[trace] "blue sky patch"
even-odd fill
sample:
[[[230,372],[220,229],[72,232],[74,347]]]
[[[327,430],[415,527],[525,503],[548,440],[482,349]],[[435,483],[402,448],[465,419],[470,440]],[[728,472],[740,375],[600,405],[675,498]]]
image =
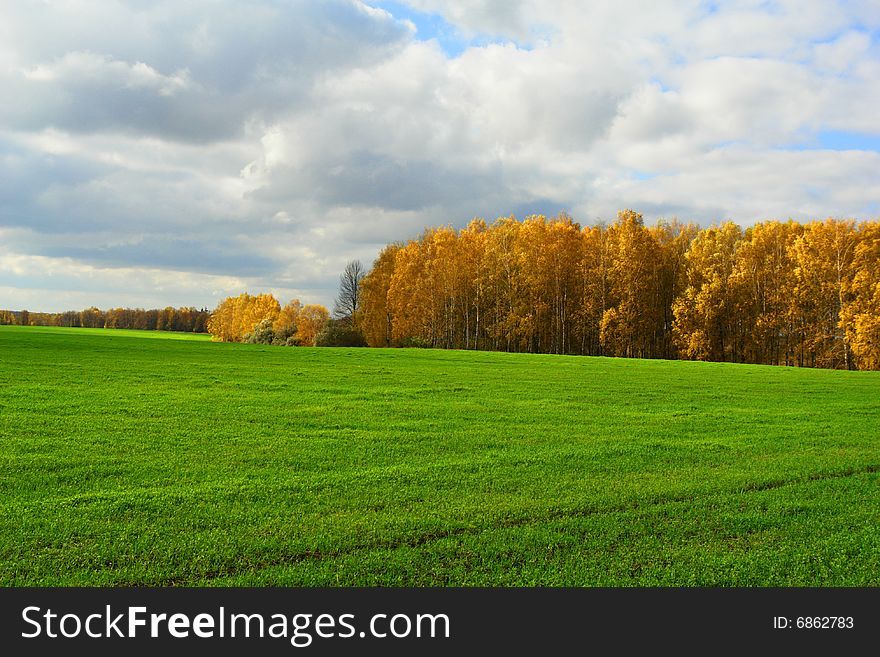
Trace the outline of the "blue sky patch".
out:
[[[417,28],[416,38],[420,41],[436,40],[446,54],[450,57],[456,57],[466,50],[470,45],[474,45],[476,41],[464,38],[456,28],[439,15],[418,11],[397,2],[380,1],[373,4],[378,7],[386,10],[398,19],[411,21]]]
[[[851,150],[874,151],[880,152],[880,135],[867,135],[853,132],[835,131],[823,131],[818,134],[817,139],[820,148],[834,150]]]
[[[818,132],[811,137],[790,145],[787,149],[796,151],[819,150],[848,151],[869,151],[880,152],[880,135],[875,135],[846,131],[827,130]]]
[[[631,175],[636,180],[642,181],[654,179],[658,174],[638,170],[634,170]]]
[[[489,34],[476,34],[468,37],[438,14],[419,11],[398,2],[378,0],[371,4],[389,12],[397,19],[411,21],[416,27],[416,39],[420,41],[435,39],[447,56],[451,58],[457,57],[470,47],[479,47],[495,43],[500,44],[511,43],[521,50],[533,50],[533,45],[529,43],[523,43],[516,40]],[[532,34],[537,38],[549,38],[551,31],[535,27]]]

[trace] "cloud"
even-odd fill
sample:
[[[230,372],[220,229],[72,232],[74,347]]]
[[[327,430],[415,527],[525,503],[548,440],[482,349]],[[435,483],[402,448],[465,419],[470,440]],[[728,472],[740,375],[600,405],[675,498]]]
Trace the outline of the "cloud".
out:
[[[604,179],[594,186],[595,196],[590,205],[607,217],[620,208],[619,200],[622,196],[631,199],[630,204],[651,216],[678,217],[686,221],[698,215],[705,223],[732,220],[744,224],[766,219],[795,219],[803,221],[830,216],[876,216],[879,212],[880,184],[875,173],[880,163],[880,154],[875,152],[815,150],[760,150],[745,146],[732,146],[708,152],[704,157],[665,173],[641,180],[619,176]],[[836,208],[848,208],[845,213]]]
[[[370,262],[385,242],[416,237],[426,225],[464,225],[470,218],[567,210],[584,223],[611,218],[622,207],[706,223],[731,217],[746,224],[766,217],[876,216],[880,88],[880,14],[875,3],[792,0],[735,2],[603,0],[580,2],[413,0],[397,4],[356,0],[138,3],[108,0],[94,3],[5,3],[0,17],[0,305],[40,310],[97,305],[214,305],[218,294],[269,289],[310,302],[332,303],[339,272],[349,258]],[[462,42],[453,55],[414,26],[420,12],[432,14]]]
[[[76,132],[114,131],[201,143],[240,136],[248,120],[270,120],[306,101],[313,80],[331,70],[372,64],[394,53],[411,36],[411,26],[356,1],[304,2],[212,3],[204,0],[186,3],[158,2],[145,7],[110,2],[5,6],[7,46],[18,66],[9,67],[0,80],[8,91],[0,102],[0,121],[9,128],[28,130],[50,127]]]
[[[126,306],[156,307],[193,305],[192,299],[198,298],[211,307],[227,296],[245,290],[246,284],[243,279],[227,276],[207,276],[184,272],[157,268],[125,267],[102,268],[84,264],[72,258],[65,257],[59,258],[5,253],[0,250],[0,293],[6,306],[33,310],[54,311],[85,308],[94,305],[103,308]],[[60,305],[51,301],[59,298],[66,303]]]

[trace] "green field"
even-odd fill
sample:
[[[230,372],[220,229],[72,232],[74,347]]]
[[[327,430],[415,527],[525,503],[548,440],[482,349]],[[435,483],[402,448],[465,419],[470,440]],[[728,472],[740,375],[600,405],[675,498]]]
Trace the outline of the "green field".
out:
[[[125,331],[0,327],[0,583],[7,585],[611,585],[879,585],[880,572],[880,374],[723,364],[423,350],[285,348],[212,343],[198,336]]]

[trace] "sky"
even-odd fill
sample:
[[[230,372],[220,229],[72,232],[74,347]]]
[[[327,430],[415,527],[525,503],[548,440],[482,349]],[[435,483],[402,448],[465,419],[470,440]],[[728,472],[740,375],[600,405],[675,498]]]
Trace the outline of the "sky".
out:
[[[473,218],[567,212],[583,225],[612,220],[624,207],[640,211],[648,223],[673,217],[706,225],[730,219],[744,225],[767,219],[877,218],[880,213],[880,4],[875,0],[797,0],[718,2],[695,0],[398,0],[187,0],[48,0],[0,3],[0,308],[50,312],[81,308],[193,306],[213,308],[225,297],[247,291],[332,306],[340,272],[351,258],[369,266],[386,242],[416,238],[426,226],[464,226]]]

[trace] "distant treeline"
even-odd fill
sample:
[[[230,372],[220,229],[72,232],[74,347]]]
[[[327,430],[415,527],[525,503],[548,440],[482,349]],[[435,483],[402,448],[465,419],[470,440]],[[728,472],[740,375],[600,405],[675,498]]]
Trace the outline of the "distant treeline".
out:
[[[410,346],[652,358],[689,359],[852,369],[880,369],[880,223],[830,219],[808,223],[767,221],[746,229],[730,222],[704,229],[672,220],[648,228],[639,214],[629,210],[620,212],[615,223],[582,228],[565,214],[549,220],[542,216],[500,218],[491,225],[476,219],[462,231],[447,227],[427,229],[420,239],[387,245],[360,284],[359,307],[353,321],[370,346]]]
[[[0,325],[9,324],[19,325],[131,329],[207,333],[207,323],[211,313],[207,308],[197,309],[193,307],[154,309],[147,310],[143,309],[116,308],[104,311],[94,307],[79,311],[67,311],[60,313],[41,313],[24,310],[18,311],[0,310]]]

